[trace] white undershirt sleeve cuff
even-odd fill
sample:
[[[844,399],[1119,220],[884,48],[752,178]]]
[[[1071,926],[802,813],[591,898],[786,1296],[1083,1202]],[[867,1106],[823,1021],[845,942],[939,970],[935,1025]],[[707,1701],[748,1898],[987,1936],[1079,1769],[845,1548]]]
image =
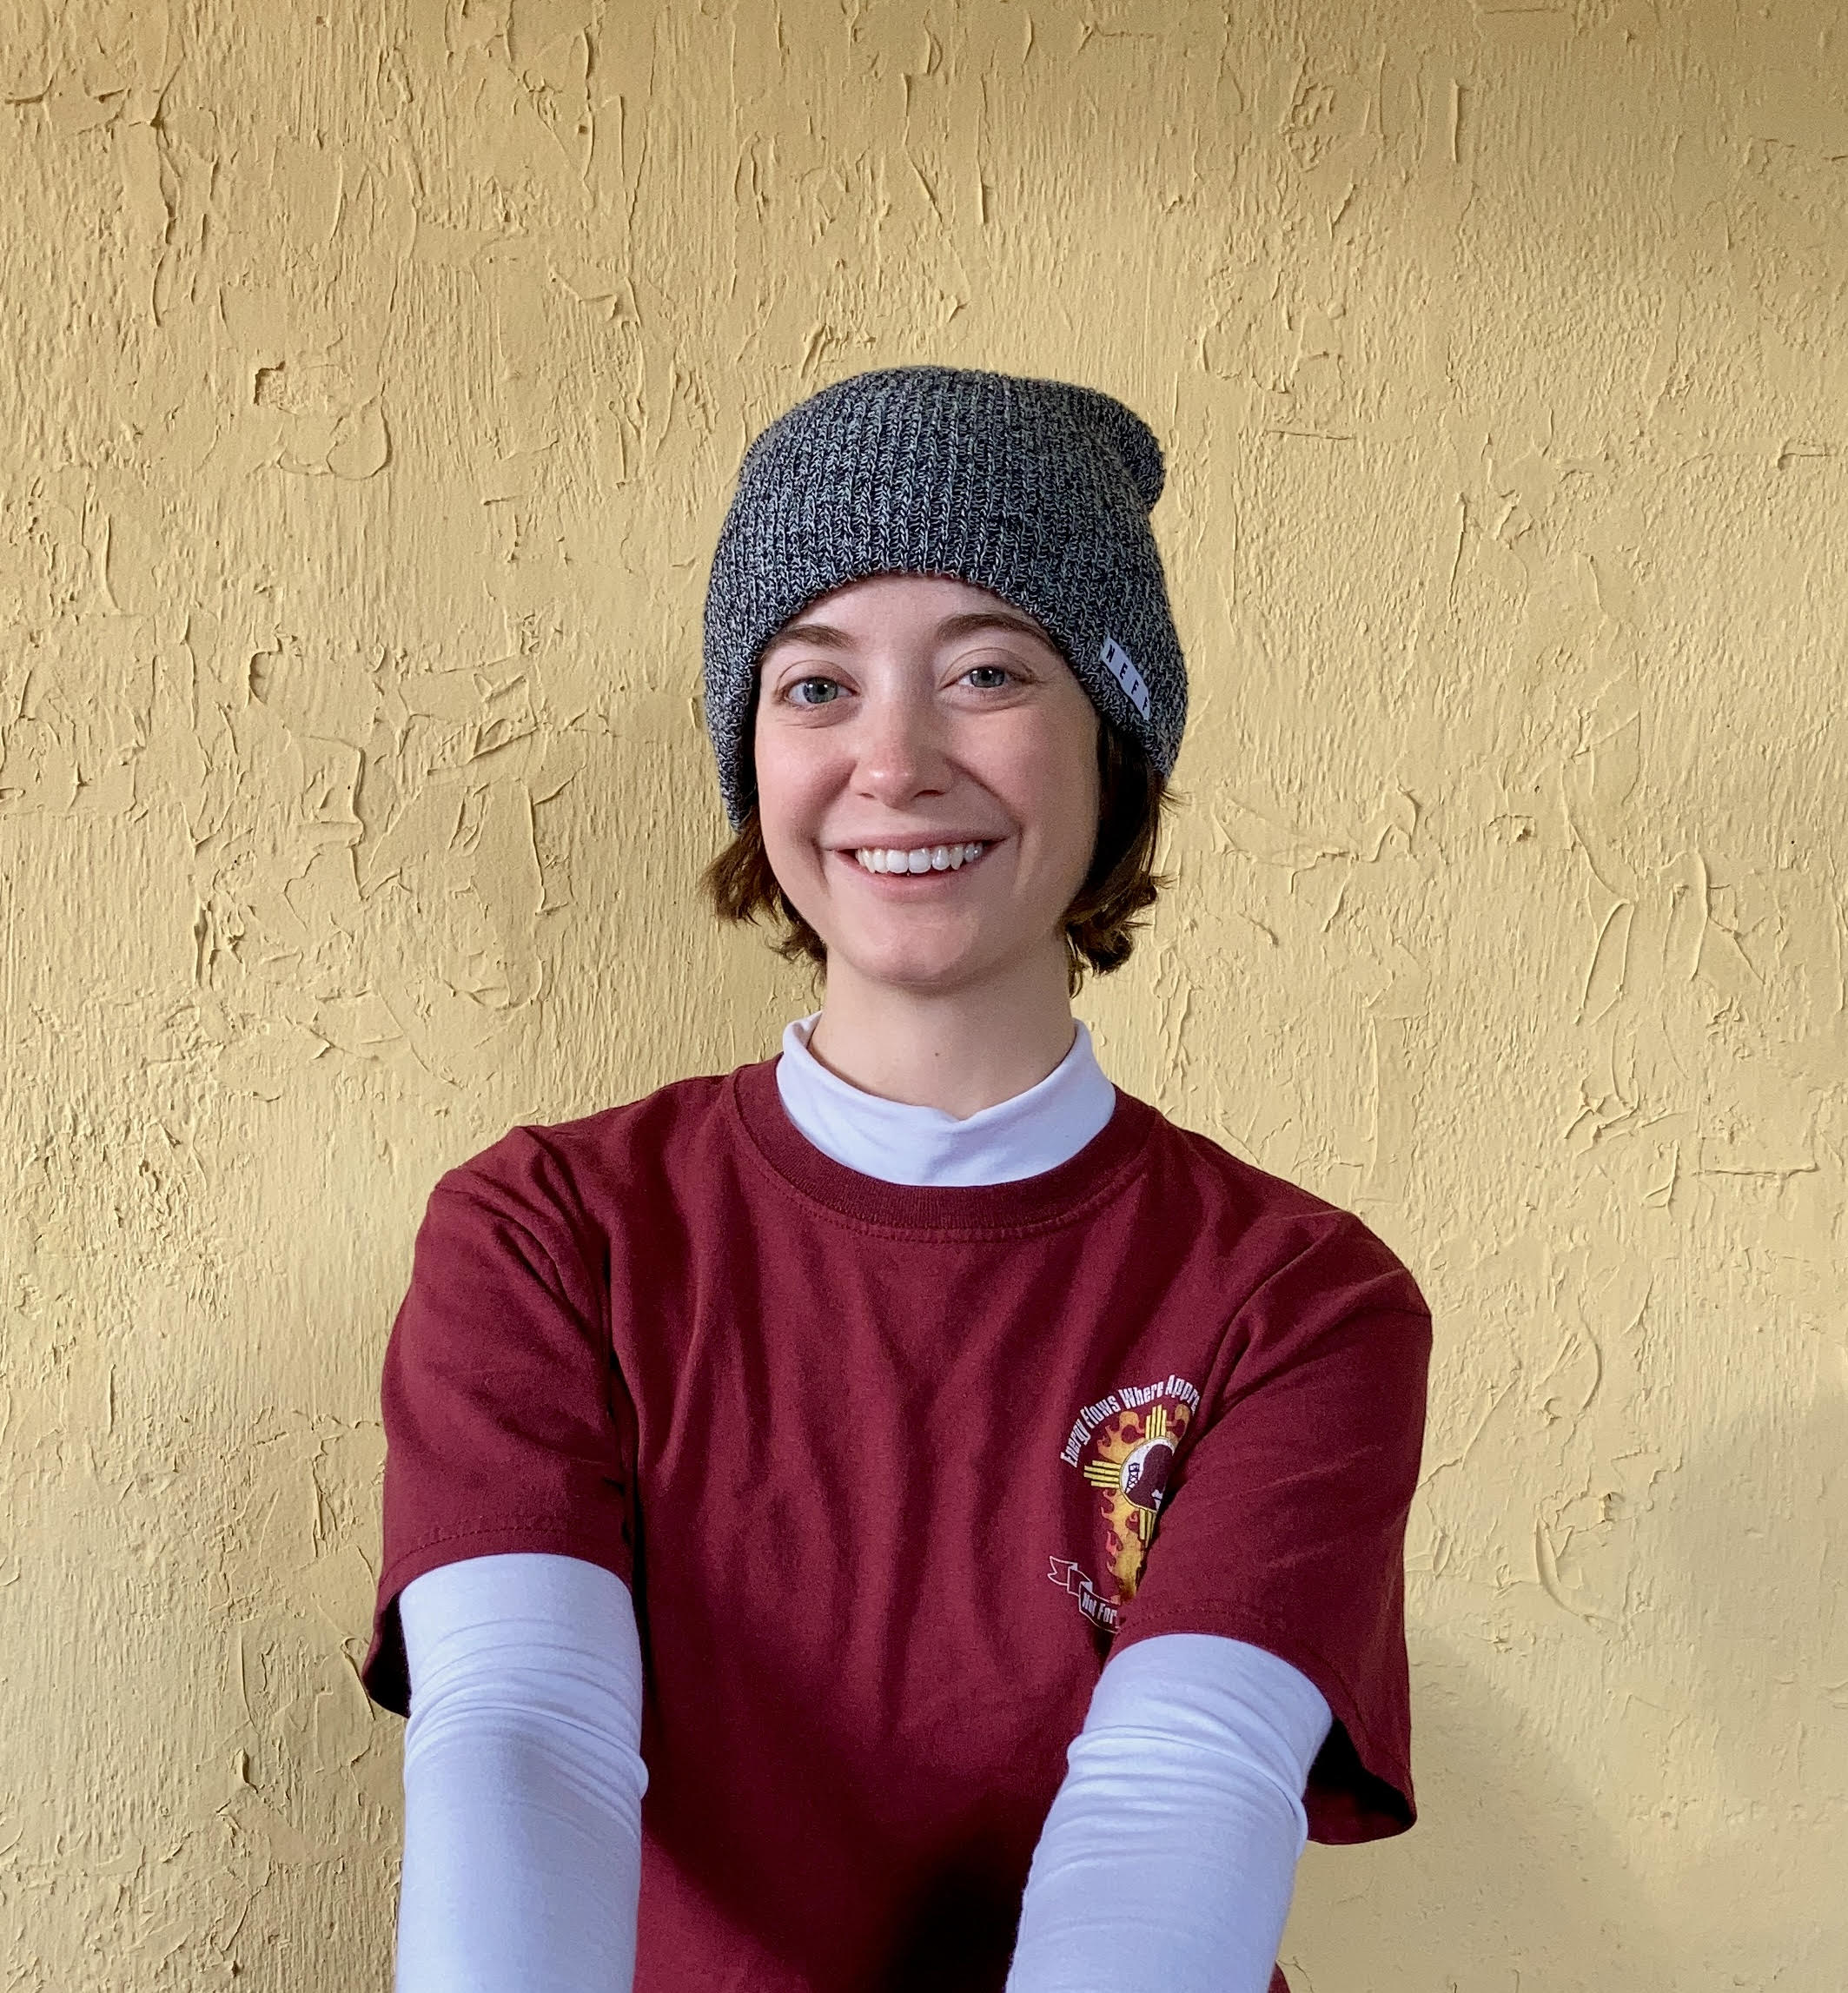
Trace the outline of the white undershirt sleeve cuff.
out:
[[[1310,1766],[1333,1722],[1328,1703],[1300,1670],[1258,1646],[1215,1634],[1160,1634],[1115,1652],[1103,1668],[1032,1860],[1006,1993],[1262,1993],[1269,1983],[1308,1830],[1302,1800]]]
[[[634,1972],[645,1768],[639,1751],[644,1688],[639,1636],[630,1590],[613,1573],[581,1559],[538,1553],[480,1557],[442,1566],[412,1580],[398,1600],[412,1691],[404,1757],[405,1840],[398,1930],[395,1993],[630,1993]]]

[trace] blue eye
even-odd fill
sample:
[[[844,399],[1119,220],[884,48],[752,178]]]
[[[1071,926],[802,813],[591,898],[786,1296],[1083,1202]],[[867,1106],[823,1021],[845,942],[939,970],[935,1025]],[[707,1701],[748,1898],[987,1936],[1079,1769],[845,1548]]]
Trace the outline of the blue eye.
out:
[[[789,687],[786,695],[795,705],[813,706],[832,702],[841,689],[836,681],[818,677],[798,680]]]
[[[1003,667],[994,665],[980,665],[970,668],[964,676],[977,684],[977,689],[997,689],[1011,679],[1012,674]]]

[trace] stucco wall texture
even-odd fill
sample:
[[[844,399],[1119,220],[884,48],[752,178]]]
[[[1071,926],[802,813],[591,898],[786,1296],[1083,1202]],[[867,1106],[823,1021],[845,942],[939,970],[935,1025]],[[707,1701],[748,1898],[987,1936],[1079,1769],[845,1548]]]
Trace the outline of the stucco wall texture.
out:
[[[694,877],[723,833],[694,694],[704,571],[742,445],[779,407],[859,367],[922,358],[1069,375],[1123,394],[1169,440],[1172,481],[1157,516],[1196,687],[1167,898],[1133,963],[1081,1000],[1114,1077],[1239,1153],[1361,1211],[1422,1275],[1439,1327],[1433,1423],[1409,1549],[1422,1824],[1394,1844],[1308,1855],[1283,1956],[1302,1993],[1834,1991],[1848,1982],[1845,1197],[1848,535],[1848,36],[1836,0],[1327,0],[1222,8],[1174,0],[623,4],[480,0],[36,6],[0,3],[0,608],[4,1530],[0,1544],[0,1984],[10,1989],[385,1988],[396,1857],[400,1725],[369,1711],[356,1680],[377,1554],[377,1365],[436,1175],[521,1118],[559,1119],[770,1051],[805,981],[700,911]]]

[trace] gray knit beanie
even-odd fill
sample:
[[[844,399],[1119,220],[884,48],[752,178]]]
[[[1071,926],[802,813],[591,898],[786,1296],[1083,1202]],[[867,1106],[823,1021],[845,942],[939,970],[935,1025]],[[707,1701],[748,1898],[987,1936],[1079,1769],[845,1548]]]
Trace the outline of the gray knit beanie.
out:
[[[758,658],[767,641],[808,602],[851,580],[893,571],[954,577],[989,590],[1032,617],[1047,631],[1104,718],[1141,743],[1163,777],[1173,770],[1188,708],[1185,668],[1148,514],[1164,487],[1161,446],[1142,419],[1109,394],[1065,382],[924,365],[862,373],[826,387],[778,417],[749,447],[715,554],[704,611],[705,709],[728,818],[739,828],[756,795],[750,739]]]

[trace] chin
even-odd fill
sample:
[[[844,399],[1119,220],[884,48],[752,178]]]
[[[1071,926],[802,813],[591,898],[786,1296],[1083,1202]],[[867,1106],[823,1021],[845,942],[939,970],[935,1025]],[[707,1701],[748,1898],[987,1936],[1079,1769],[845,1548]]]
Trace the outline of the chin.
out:
[[[896,938],[887,946],[830,948],[831,960],[838,956],[864,982],[922,992],[943,991],[979,980],[987,967],[965,947],[951,944],[931,945],[921,937]]]

